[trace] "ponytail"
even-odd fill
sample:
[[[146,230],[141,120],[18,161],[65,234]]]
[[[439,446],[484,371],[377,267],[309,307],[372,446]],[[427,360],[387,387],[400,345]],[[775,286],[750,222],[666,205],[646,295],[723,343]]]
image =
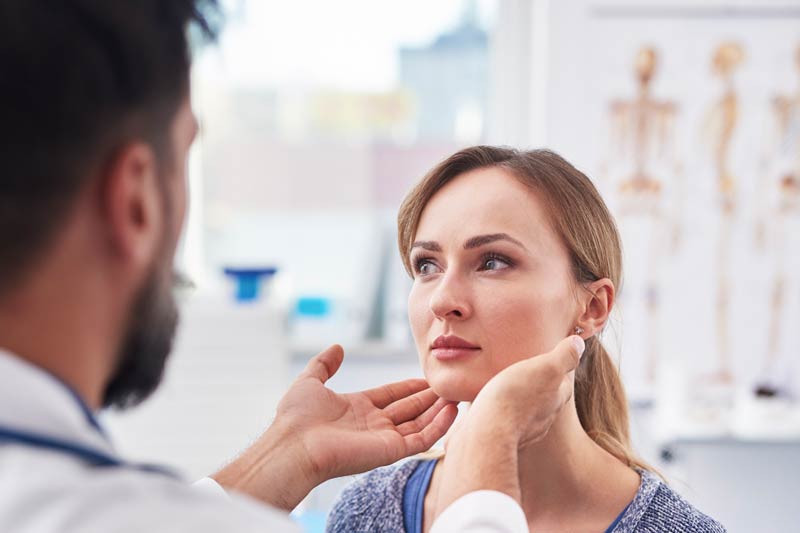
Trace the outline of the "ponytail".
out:
[[[589,436],[602,448],[630,467],[641,470],[655,471],[652,467],[634,455],[631,450],[629,430],[629,418],[627,401],[623,385],[617,368],[610,356],[597,337],[592,337],[586,340],[586,348],[575,376],[575,389],[574,393],[577,412],[581,425]]]

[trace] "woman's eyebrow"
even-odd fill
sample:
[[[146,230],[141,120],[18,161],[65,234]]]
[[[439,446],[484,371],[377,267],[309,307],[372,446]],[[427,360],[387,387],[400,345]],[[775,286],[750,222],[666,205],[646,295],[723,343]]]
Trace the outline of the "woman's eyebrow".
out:
[[[411,244],[410,250],[413,250],[415,248],[421,248],[429,251],[436,252],[442,252],[441,246],[437,242],[433,241],[418,241]]]
[[[505,233],[498,233],[496,234],[491,234],[475,236],[466,241],[464,245],[464,249],[470,249],[477,248],[496,241],[503,240],[510,242],[522,248],[523,250],[528,251],[526,247],[518,240]]]

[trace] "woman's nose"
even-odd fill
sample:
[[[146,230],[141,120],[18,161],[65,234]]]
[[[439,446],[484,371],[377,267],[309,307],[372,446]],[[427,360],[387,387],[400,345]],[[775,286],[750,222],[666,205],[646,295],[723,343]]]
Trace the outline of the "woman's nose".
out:
[[[441,320],[450,319],[458,319],[462,320],[470,316],[472,310],[469,304],[466,288],[453,276],[445,275],[440,281],[430,298],[430,308],[435,317]]]

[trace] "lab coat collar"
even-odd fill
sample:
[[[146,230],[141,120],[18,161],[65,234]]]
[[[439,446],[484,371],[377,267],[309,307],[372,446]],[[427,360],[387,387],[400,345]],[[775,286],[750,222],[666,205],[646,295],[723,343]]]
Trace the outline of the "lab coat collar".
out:
[[[33,433],[41,436],[59,439],[82,445],[111,456],[116,456],[113,447],[91,411],[76,392],[52,374],[15,355],[0,349],[0,427]]]

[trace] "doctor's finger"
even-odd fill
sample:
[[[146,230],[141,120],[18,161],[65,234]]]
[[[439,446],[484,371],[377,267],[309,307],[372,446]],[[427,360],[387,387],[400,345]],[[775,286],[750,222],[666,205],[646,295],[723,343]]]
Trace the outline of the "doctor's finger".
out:
[[[581,337],[576,335],[573,335],[561,340],[552,351],[542,356],[540,360],[542,363],[546,359],[548,363],[555,365],[562,374],[566,374],[576,369],[579,363],[585,347],[585,343]]]
[[[558,388],[558,396],[556,404],[559,412],[570,400],[574,393],[574,372],[570,372],[567,376],[565,376]]]
[[[363,392],[375,406],[382,409],[393,403],[417,393],[430,387],[425,380],[416,378],[405,380],[385,385],[365,391]]]
[[[409,420],[397,426],[397,431],[404,436],[421,431],[433,421],[438,413],[447,406],[454,403],[440,398],[421,414],[412,420]]]
[[[344,354],[343,348],[337,344],[328,348],[312,358],[298,378],[309,378],[317,379],[324,383],[337,372],[343,362]]]
[[[403,437],[406,447],[406,456],[423,452],[429,450],[438,440],[444,436],[455,420],[458,410],[455,404],[449,403],[442,408],[434,418],[431,423],[418,432],[407,435]]]
[[[394,424],[399,424],[413,419],[421,415],[440,398],[432,389],[428,388],[419,392],[395,402],[384,409],[384,412]]]

